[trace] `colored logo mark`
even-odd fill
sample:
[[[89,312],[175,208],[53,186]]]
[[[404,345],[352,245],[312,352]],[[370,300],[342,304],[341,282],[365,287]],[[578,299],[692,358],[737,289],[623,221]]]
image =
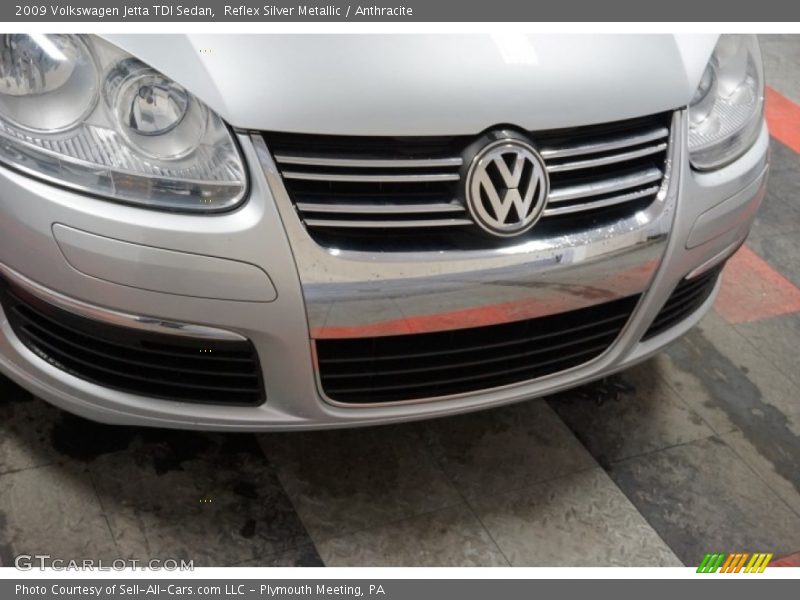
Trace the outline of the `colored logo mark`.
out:
[[[773,557],[773,553],[733,553],[729,554],[723,553],[707,553],[697,569],[696,573],[763,573]]]

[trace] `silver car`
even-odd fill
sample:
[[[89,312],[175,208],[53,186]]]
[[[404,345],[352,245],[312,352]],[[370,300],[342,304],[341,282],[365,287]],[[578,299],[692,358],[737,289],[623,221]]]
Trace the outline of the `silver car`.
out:
[[[744,241],[766,188],[768,151],[762,63],[754,36],[520,35],[33,35],[4,35],[0,44],[0,371],[38,396],[66,410],[106,423],[221,430],[283,430],[365,425],[448,415],[534,398],[604,377],[651,356],[694,326],[715,300],[724,263]]]

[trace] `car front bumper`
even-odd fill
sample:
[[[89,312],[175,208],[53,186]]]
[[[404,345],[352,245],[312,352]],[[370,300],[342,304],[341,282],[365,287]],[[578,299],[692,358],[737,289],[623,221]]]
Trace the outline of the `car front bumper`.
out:
[[[31,285],[42,295],[88,312],[95,318],[120,324],[120,317],[159,326],[245,337],[254,344],[260,360],[267,401],[259,406],[223,406],[187,403],[139,396],[102,387],[71,375],[40,358],[19,340],[0,307],[0,371],[41,398],[76,414],[106,423],[217,430],[277,430],[356,426],[435,417],[495,406],[549,394],[609,375],[647,358],[694,326],[713,302],[717,290],[690,316],[667,331],[641,342],[643,335],[679,281],[726,259],[744,241],[766,189],[768,136],[765,125],[755,145],[735,163],[709,174],[691,171],[685,151],[685,113],[677,113],[669,201],[635,249],[625,253],[606,252],[609,260],[560,265],[560,269],[542,268],[540,248],[521,249],[505,266],[504,277],[526,283],[550,277],[561,283],[615,275],[612,268],[630,258],[632,271],[638,273],[641,299],[618,339],[603,354],[581,366],[530,381],[481,391],[421,401],[352,406],[331,402],[321,391],[311,339],[328,335],[316,309],[331,311],[324,301],[353,286],[367,291],[367,300],[342,317],[340,325],[350,323],[349,336],[374,331],[376,323],[397,322],[381,306],[382,294],[411,267],[377,257],[338,257],[321,252],[302,237],[299,222],[280,197],[285,191],[257,135],[241,132],[238,137],[251,174],[249,200],[235,212],[211,217],[161,213],[121,205],[57,188],[0,167],[0,276]],[[415,305],[415,310],[433,317],[423,322],[437,322],[437,308],[447,297],[436,295],[438,285],[444,293],[452,283],[455,263],[440,267],[421,256],[426,268],[423,297],[434,306]],[[484,294],[488,286],[473,286],[469,295],[484,310],[509,299]],[[476,272],[491,271],[481,257],[471,257]],[[576,255],[586,256],[592,240],[577,246]],[[532,289],[530,285],[511,286],[509,295]]]

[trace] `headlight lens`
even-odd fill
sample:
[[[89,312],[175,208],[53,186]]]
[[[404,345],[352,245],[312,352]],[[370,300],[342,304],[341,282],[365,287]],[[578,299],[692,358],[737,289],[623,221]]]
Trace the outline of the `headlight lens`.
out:
[[[35,176],[112,199],[164,209],[194,211],[224,210],[235,206],[245,194],[246,183],[244,167],[235,142],[220,117],[180,85],[117,48],[94,36],[13,34],[0,37],[0,161]]]
[[[722,35],[707,66],[689,107],[689,142],[690,160],[693,167],[700,170],[709,170],[721,167],[733,161],[750,148],[757,138],[760,131],[763,115],[764,81],[760,52],[755,36],[747,35]]]
[[[82,120],[95,107],[98,91],[98,76],[93,57],[87,45],[80,38],[73,36],[55,36],[51,38],[41,34],[37,35],[6,35],[0,66],[0,110],[5,117],[22,129],[38,132],[49,132],[67,130]]]

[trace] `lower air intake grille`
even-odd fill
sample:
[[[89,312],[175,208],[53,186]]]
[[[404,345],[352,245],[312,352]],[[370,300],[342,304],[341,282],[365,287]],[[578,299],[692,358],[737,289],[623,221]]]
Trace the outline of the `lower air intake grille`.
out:
[[[712,292],[724,265],[721,265],[693,279],[684,279],[677,286],[641,340],[648,339],[666,331],[694,313],[708,298]]]
[[[52,365],[77,377],[102,386],[138,395],[185,402],[226,405],[259,405],[265,400],[256,351],[249,342],[196,340],[182,337],[146,332],[102,323],[66,312],[0,281],[3,307],[12,329],[23,344]]]
[[[498,325],[431,333],[352,339],[324,339],[315,341],[322,387],[329,399],[339,402],[359,404],[415,400],[481,390],[535,379],[583,364],[602,354],[618,336],[636,304],[638,297],[634,296],[591,307],[547,317]]]

